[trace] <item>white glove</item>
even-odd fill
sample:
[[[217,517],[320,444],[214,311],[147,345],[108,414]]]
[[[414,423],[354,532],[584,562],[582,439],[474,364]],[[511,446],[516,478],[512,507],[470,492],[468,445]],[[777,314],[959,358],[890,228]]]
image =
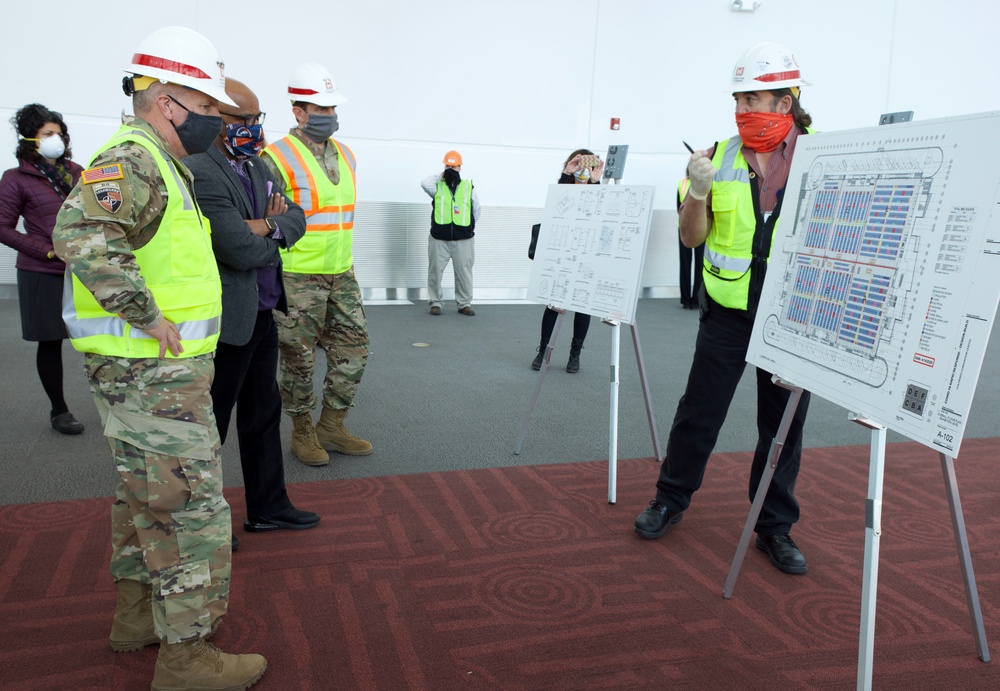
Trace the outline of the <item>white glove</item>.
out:
[[[699,151],[692,153],[689,163],[688,168],[690,183],[689,196],[697,200],[705,200],[711,189],[712,182],[716,172],[711,160],[704,151]]]

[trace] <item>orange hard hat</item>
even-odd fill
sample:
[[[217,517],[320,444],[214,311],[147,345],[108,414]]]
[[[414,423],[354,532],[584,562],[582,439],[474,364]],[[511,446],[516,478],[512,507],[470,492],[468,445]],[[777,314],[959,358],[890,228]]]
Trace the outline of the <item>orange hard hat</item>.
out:
[[[443,162],[446,166],[462,166],[462,157],[457,151],[451,150],[446,153],[444,157]]]

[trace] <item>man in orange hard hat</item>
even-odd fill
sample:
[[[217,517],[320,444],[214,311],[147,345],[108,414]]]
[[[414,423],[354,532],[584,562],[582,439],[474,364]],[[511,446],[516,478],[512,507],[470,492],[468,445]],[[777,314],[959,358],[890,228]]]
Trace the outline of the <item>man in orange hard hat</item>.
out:
[[[461,176],[462,158],[459,152],[452,150],[445,154],[443,161],[445,167],[442,172],[427,177],[421,183],[421,187],[432,199],[431,227],[428,248],[428,293],[431,315],[440,315],[442,306],[441,280],[445,267],[451,260],[455,278],[455,295],[459,313],[469,317],[476,314],[472,307],[475,224],[480,215],[481,207],[471,180],[463,180]]]

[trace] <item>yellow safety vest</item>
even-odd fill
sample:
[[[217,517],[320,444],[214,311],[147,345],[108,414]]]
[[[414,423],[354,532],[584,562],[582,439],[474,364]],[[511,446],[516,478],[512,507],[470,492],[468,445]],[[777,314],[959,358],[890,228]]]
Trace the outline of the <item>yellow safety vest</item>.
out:
[[[439,225],[448,225],[452,224],[462,227],[469,227],[472,222],[472,190],[473,186],[471,180],[461,180],[456,188],[454,197],[444,180],[438,180],[434,200],[434,222]]]
[[[105,150],[130,141],[147,150],[156,162],[167,191],[167,203],[156,232],[147,244],[133,251],[147,287],[164,317],[178,327],[184,352],[176,356],[167,351],[166,358],[188,358],[214,352],[218,341],[222,308],[220,278],[211,243],[209,220],[202,215],[182,176],[169,156],[146,131],[124,125],[99,151],[90,164]],[[105,311],[90,292],[74,274],[67,270],[63,315],[73,347],[79,351],[134,359],[159,357],[160,343],[139,329],[135,329],[119,316]]]
[[[712,161],[717,170],[711,188],[712,227],[706,240],[703,267],[703,275],[706,291],[713,301],[727,308],[754,312],[771,250],[771,239],[778,220],[777,214],[772,214],[767,223],[755,213],[749,166],[741,150],[742,141],[738,136],[718,143]]]
[[[330,138],[330,142],[337,148],[340,178],[339,184],[334,185],[309,149],[294,136],[289,135],[268,146],[263,153],[271,157],[281,172],[285,186],[285,194],[304,210],[307,222],[305,235],[289,249],[281,251],[283,270],[287,273],[312,274],[342,274],[353,266],[352,246],[356,189],[354,156],[348,147]]]

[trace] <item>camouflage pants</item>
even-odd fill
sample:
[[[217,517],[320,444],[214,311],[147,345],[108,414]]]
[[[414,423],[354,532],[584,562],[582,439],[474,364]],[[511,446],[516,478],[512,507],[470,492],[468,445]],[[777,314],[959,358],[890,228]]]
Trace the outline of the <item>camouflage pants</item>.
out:
[[[220,444],[209,393],[214,373],[212,355],[174,360],[131,359],[85,354],[85,369],[121,481],[112,508],[112,553],[110,569],[115,580],[128,579],[151,584],[153,591],[152,610],[156,633],[171,644],[207,635],[227,610],[231,565],[231,522],[229,506],[223,496]]]
[[[353,269],[338,275],[284,273],[284,279],[289,311],[287,316],[276,310],[274,315],[278,328],[280,357],[279,384],[284,410],[290,417],[312,412],[315,404],[313,377],[315,365],[315,348],[320,347],[326,352],[327,368],[323,386],[322,405],[328,409],[345,409],[351,407],[368,359],[369,339],[361,293]]]

